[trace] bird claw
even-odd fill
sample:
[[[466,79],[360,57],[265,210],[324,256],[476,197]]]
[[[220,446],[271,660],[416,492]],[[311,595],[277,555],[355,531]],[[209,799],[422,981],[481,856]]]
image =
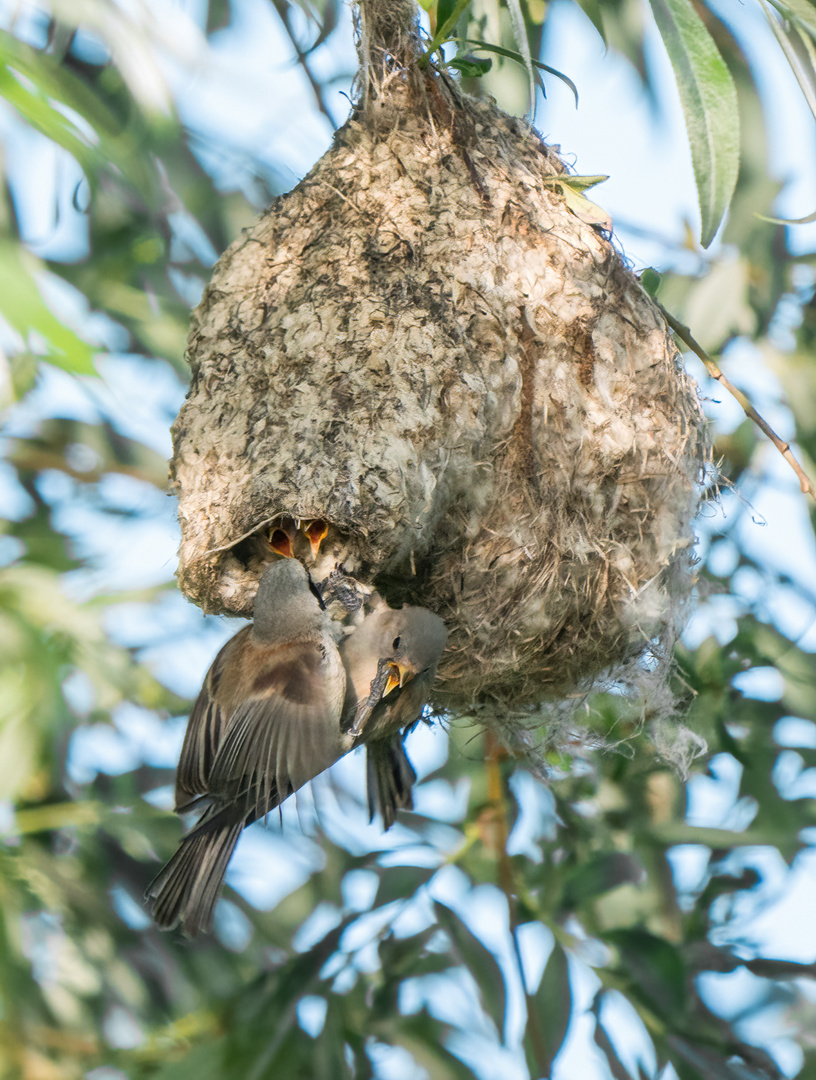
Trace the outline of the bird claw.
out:
[[[366,699],[358,705],[354,721],[348,733],[355,739],[360,737],[373,711],[385,695],[389,682],[392,678],[392,661],[387,658],[381,658],[378,662],[377,673],[371,683],[369,695]]]

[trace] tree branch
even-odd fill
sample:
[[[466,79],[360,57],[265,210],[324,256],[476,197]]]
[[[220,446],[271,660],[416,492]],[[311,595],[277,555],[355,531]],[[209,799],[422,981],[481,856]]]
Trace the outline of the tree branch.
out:
[[[513,865],[507,851],[509,828],[507,818],[507,806],[500,763],[507,756],[507,752],[491,730],[485,729],[485,749],[488,795],[492,813],[493,837],[498,863],[498,882],[507,899],[510,931],[513,943],[518,973],[525,999],[527,1015],[527,1031],[536,1065],[552,1060],[553,1055],[547,1053],[546,1041],[539,1027],[534,998],[528,993],[524,977],[522,957],[517,935],[518,923]]]
[[[788,462],[798,478],[802,492],[809,495],[816,500],[816,488],[793,454],[789,443],[782,440],[753,406],[747,397],[730,382],[707,353],[693,337],[688,327],[676,320],[663,305],[656,301],[667,322],[675,334],[702,361],[712,378],[719,382],[739,403],[747,417],[755,423]]]

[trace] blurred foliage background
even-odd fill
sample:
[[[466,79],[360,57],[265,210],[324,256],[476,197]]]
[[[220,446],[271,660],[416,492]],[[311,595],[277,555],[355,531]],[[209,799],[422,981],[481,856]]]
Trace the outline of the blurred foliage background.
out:
[[[271,823],[248,831],[232,866],[213,937],[192,943],[152,928],[141,894],[179,835],[170,786],[190,700],[218,646],[237,626],[199,616],[174,590],[175,517],[167,491],[168,428],[184,395],[186,323],[215,258],[270,200],[307,171],[343,118],[355,66],[349,11],[337,0],[198,0],[175,4],[105,0],[0,3],[0,315],[1,488],[4,511],[0,544],[0,1076],[31,1080],[310,1077],[715,1078],[816,1077],[816,942],[812,913],[816,876],[816,554],[812,512],[787,465],[696,368],[713,422],[721,490],[701,515],[699,603],[678,654],[677,683],[686,725],[709,746],[685,783],[659,756],[645,717],[612,692],[587,701],[585,726],[539,778],[521,771],[466,721],[416,731],[408,749],[422,776],[415,808],[386,836],[365,820],[357,755],[344,760]],[[768,146],[774,111],[811,92],[813,4],[613,0],[476,0],[464,11],[440,0],[429,11],[431,31],[456,14],[456,34],[520,51],[520,18],[529,53],[573,78],[564,35],[601,44],[625,64],[656,118],[678,91],[656,60],[654,26],[693,12],[726,62],[740,111],[741,160],[726,225],[706,254],[689,223],[667,221],[663,237],[630,216],[620,230],[628,249],[643,243],[663,274],[659,297],[753,398],[813,475],[816,452],[816,321],[813,231],[769,222],[782,181]],[[521,113],[529,95],[522,63],[491,53],[492,70],[467,84]],[[799,62],[798,85],[776,84],[782,34]],[[793,150],[812,178],[814,135],[808,127]]]

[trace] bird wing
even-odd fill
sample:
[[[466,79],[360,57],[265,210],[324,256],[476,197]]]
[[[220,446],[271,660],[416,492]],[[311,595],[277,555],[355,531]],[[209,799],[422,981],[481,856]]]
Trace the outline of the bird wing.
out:
[[[229,719],[229,712],[218,701],[218,692],[222,675],[235,649],[243,649],[245,639],[251,631],[251,627],[245,627],[221,648],[209,670],[189,718],[176,775],[175,797],[177,810],[182,810],[198,797],[209,793],[209,777]]]
[[[302,643],[282,649],[276,662],[265,666],[255,678],[252,689],[230,718],[228,728],[217,750],[209,778],[209,793],[220,801],[238,803],[250,821],[263,816],[296,790],[330,766],[351,747],[351,740],[343,739],[340,722],[345,686],[345,674],[336,647],[329,651],[318,645]]]

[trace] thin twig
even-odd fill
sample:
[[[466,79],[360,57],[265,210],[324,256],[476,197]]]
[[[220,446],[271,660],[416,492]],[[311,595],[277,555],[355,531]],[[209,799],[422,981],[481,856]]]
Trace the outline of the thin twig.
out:
[[[308,59],[308,53],[301,48],[298,42],[289,18],[289,4],[282,0],[273,0],[274,5],[294,49],[297,63],[302,70],[309,84],[319,110],[328,120],[336,131],[337,124],[326,103],[323,93],[323,87],[314,76],[309,66]]]
[[[711,376],[717,381],[735,398],[742,408],[746,416],[758,426],[788,462],[798,478],[802,492],[809,495],[816,500],[816,488],[793,454],[789,443],[782,440],[758,412],[745,395],[730,382],[703,348],[693,337],[688,327],[676,320],[663,305],[657,302],[667,322],[678,338],[694,352],[703,363]]]

